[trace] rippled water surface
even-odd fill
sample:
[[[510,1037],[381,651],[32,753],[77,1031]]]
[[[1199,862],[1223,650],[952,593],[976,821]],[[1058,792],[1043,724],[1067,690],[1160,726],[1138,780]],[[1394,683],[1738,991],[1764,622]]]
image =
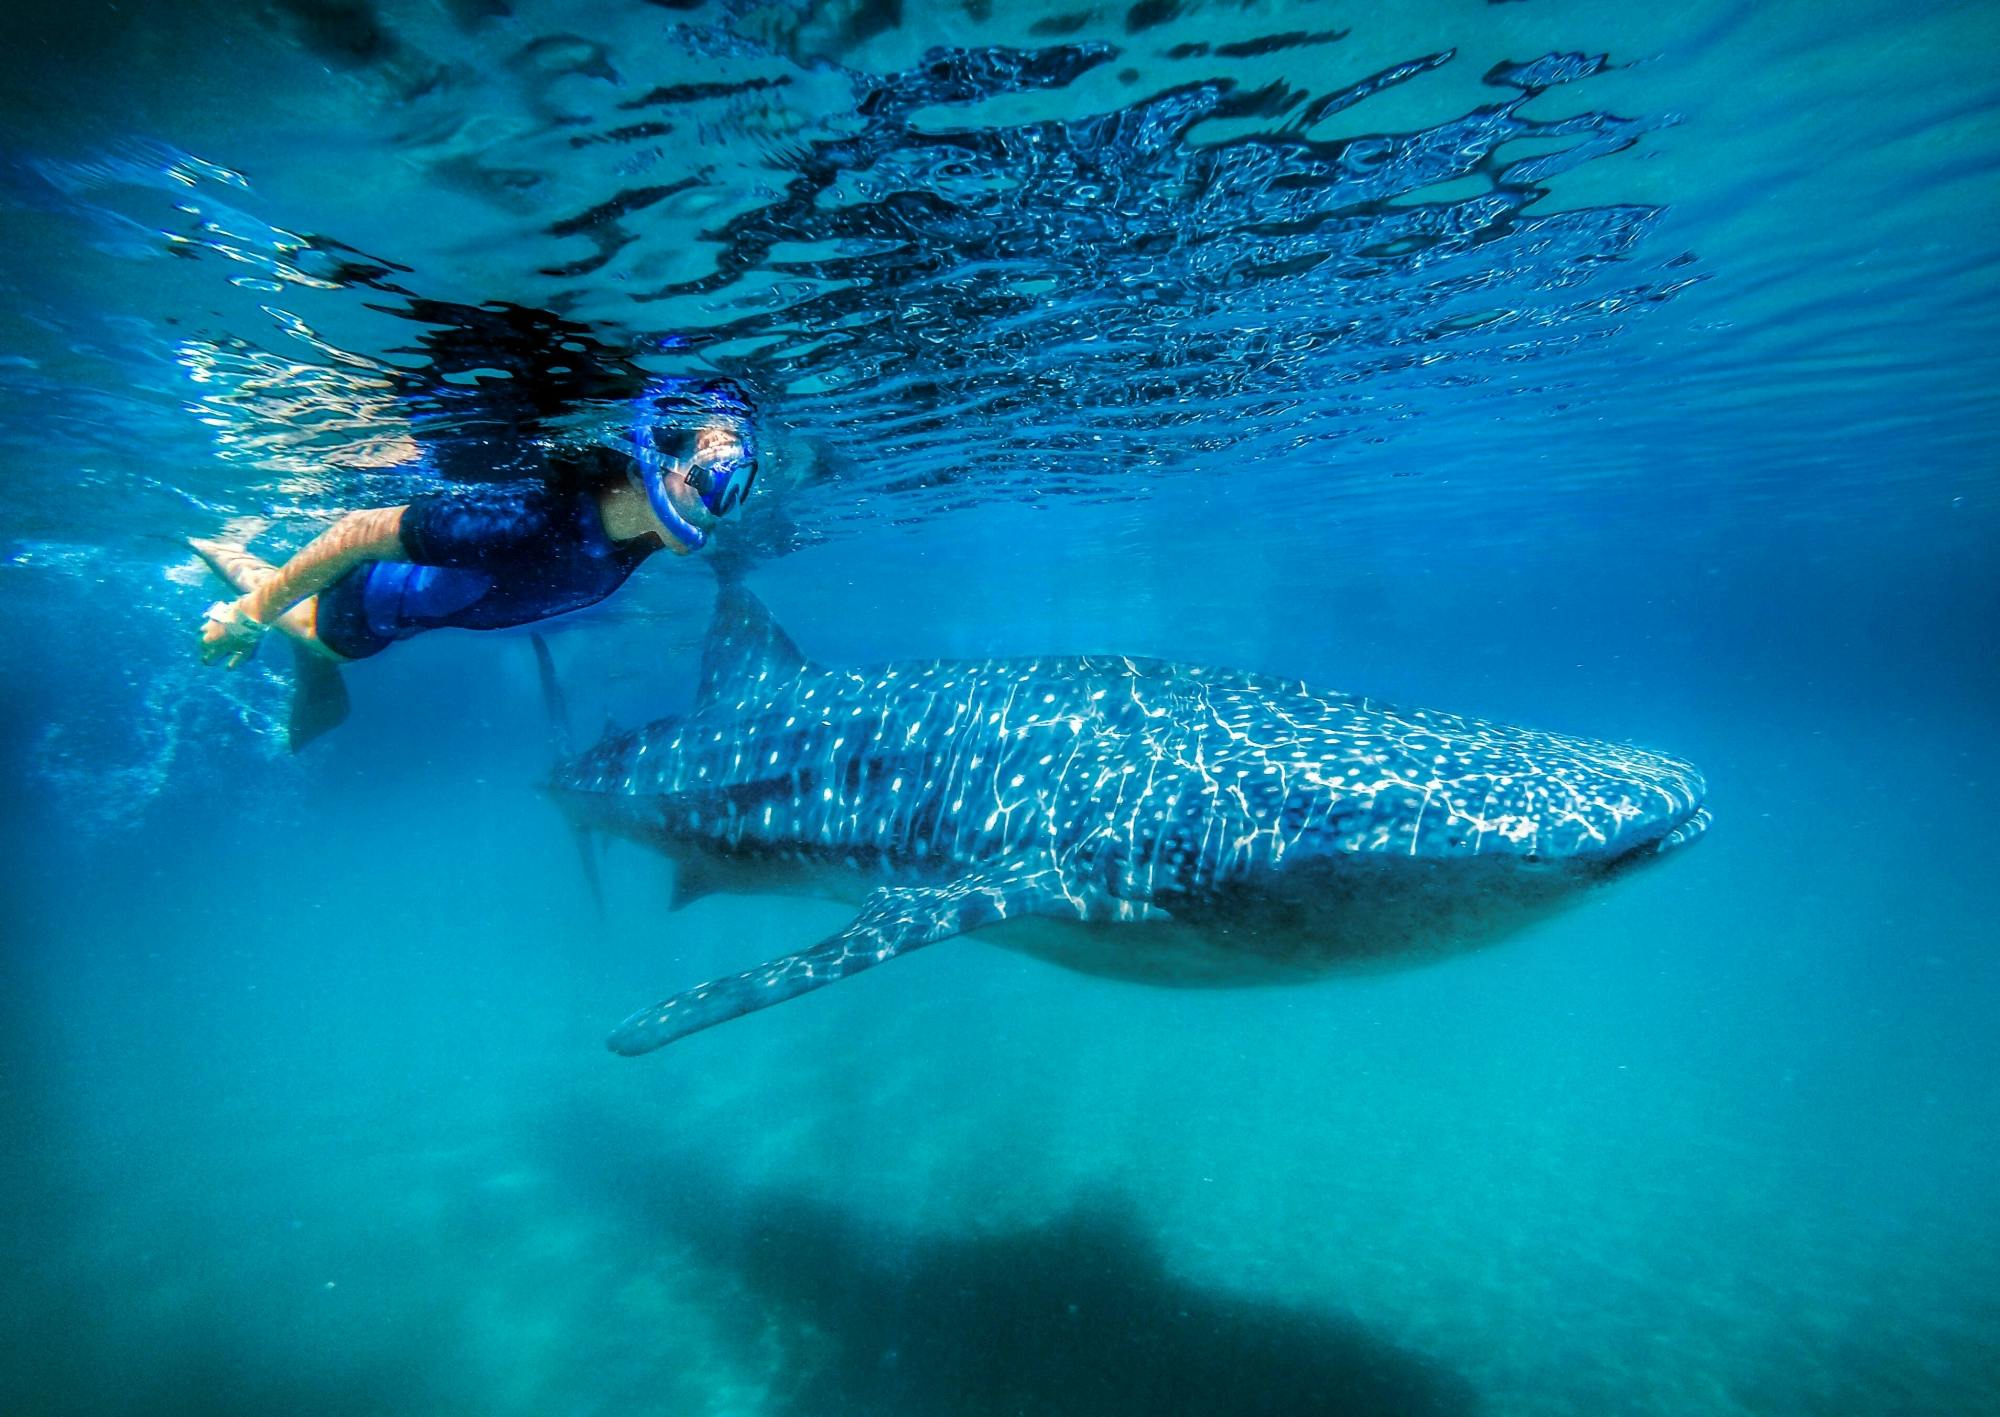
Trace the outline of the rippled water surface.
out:
[[[2000,10],[1990,4],[1184,3],[310,0],[119,7],[18,0],[0,19],[0,740],[9,774],[0,1148],[10,1298],[0,1314],[0,1402],[9,1412],[954,1413],[1956,1413],[2000,1409],[2000,1197],[1993,948],[2000,279]],[[1116,651],[1279,672],[1330,688],[1671,750],[1706,770],[1716,822],[1697,847],[1500,947],[1426,969],[1289,989],[1169,990],[1076,975],[966,939],[636,1061],[601,1049],[612,1022],[673,988],[808,944],[847,917],[827,901],[713,895],[675,913],[667,866],[615,848],[597,909],[540,783],[549,763],[531,656],[519,636],[434,634],[350,671],[354,721],[306,755],[285,752],[286,664],[203,670],[191,645],[214,588],[181,539],[226,530],[280,555],[348,508],[536,472],[550,452],[607,440],[651,376],[724,372],[759,400],[767,472],[715,554],[824,662]],[[638,723],[686,702],[714,578],[677,560],[554,629],[556,655],[581,722]]]

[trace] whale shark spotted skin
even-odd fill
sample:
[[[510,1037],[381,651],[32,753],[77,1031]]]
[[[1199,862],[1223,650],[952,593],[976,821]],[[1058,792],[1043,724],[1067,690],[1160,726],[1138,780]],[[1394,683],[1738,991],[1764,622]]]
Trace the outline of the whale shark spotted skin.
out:
[[[1162,984],[1219,985],[1302,980],[1342,969],[1406,965],[1495,940],[1552,911],[1585,888],[1693,841],[1708,825],[1704,780],[1690,764],[1646,750],[1543,733],[1323,691],[1280,677],[1116,656],[896,663],[858,671],[809,663],[747,590],[725,585],[705,644],[694,710],[610,737],[556,771],[551,790],[575,822],[655,847],[678,860],[677,904],[715,890],[804,892],[857,901],[855,919],[821,943],[735,976],[700,985],[632,1015],[608,1039],[614,1051],[635,1055],[969,930],[1077,970]]]

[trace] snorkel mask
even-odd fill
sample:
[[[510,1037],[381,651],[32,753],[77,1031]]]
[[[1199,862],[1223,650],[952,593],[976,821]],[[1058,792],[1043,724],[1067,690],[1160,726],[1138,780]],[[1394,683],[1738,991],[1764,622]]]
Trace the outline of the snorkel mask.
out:
[[[686,481],[710,518],[719,520],[732,514],[749,495],[758,470],[753,434],[752,409],[733,383],[669,377],[656,382],[634,401],[629,450],[637,469],[637,479],[656,517],[689,551],[704,547],[708,534],[690,522],[673,503],[672,488],[675,480]],[[721,455],[700,455],[695,451],[702,430],[718,422],[726,423],[738,442],[737,450]]]

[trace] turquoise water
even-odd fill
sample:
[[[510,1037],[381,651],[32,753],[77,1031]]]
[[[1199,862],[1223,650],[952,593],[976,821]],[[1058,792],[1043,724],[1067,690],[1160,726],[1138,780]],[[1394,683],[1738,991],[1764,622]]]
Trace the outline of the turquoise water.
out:
[[[1508,4],[1124,6],[284,3],[121,14],[16,6],[0,24],[0,497],[0,749],[7,765],[0,1404],[51,1413],[1967,1413],[2000,1408],[1994,793],[1996,159],[1993,7]],[[850,914],[828,901],[715,895],[670,914],[671,867],[631,846],[610,849],[599,916],[542,782],[550,753],[526,640],[441,632],[350,670],[354,720],[303,756],[283,749],[283,658],[225,677],[191,652],[210,587],[177,538],[229,528],[289,550],[338,510],[493,471],[525,446],[600,437],[638,377],[685,368],[727,371],[762,397],[771,466],[723,551],[806,651],[826,663],[1106,650],[1268,670],[1404,702],[1663,748],[1702,765],[1717,822],[1701,843],[1497,947],[1421,969],[1240,992],[1154,989],[1070,973],[968,937],[634,1061],[601,1046],[631,1008],[822,938]],[[686,704],[712,592],[707,568],[671,563],[552,634],[578,721],[640,722]]]

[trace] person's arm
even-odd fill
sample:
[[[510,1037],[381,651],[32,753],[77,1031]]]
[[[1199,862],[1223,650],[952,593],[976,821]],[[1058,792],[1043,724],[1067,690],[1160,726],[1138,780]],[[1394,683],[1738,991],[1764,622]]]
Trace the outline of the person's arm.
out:
[[[297,553],[264,582],[235,601],[227,616],[213,610],[203,633],[203,661],[223,660],[232,667],[250,655],[263,632],[293,606],[322,591],[355,567],[370,561],[408,560],[401,535],[405,506],[349,512]]]
[[[268,626],[288,609],[323,590],[358,565],[372,561],[406,561],[400,526],[406,509],[400,506],[349,512],[284,563],[270,580],[238,601],[239,611]]]

